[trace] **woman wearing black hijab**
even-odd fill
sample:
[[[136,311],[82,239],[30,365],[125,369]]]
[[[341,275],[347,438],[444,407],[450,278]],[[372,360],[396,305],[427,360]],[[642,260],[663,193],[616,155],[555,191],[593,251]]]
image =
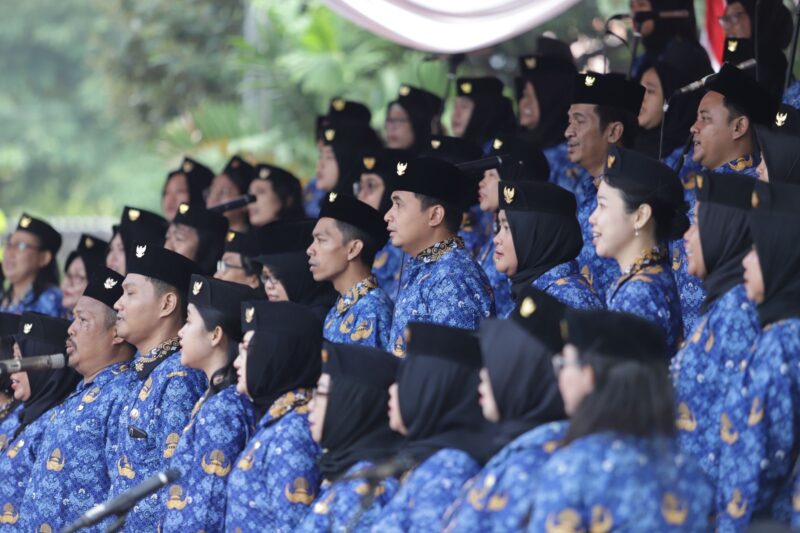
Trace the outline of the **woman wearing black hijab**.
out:
[[[19,512],[33,465],[37,458],[39,444],[50,417],[45,415],[47,411],[56,406],[70,393],[74,390],[80,380],[80,375],[70,368],[32,372],[17,372],[10,375],[15,398],[24,404],[19,416],[19,425],[9,437],[5,451],[0,458],[0,479],[16,481],[0,484],[0,497],[5,523],[16,524],[20,517]],[[66,320],[29,312],[21,315],[14,350],[15,358],[23,358],[56,353],[66,354],[67,330],[71,324]]]
[[[322,323],[304,306],[288,302],[244,302],[242,306],[242,329],[246,332],[234,365],[238,373],[237,391],[251,399],[260,418],[253,437],[235,463],[229,477],[225,531],[288,531],[293,529],[307,513],[318,492],[320,475],[317,463],[321,451],[312,438],[308,424],[308,404],[311,399],[312,389],[319,376]]]
[[[0,376],[0,454],[4,450],[19,424],[19,414],[23,405],[14,396],[14,391],[11,387],[10,377],[5,373]],[[14,336],[18,329],[19,315],[8,313],[0,313],[0,359],[9,359],[13,357]]]
[[[773,183],[780,182],[796,184],[800,183],[800,137],[786,132],[772,130],[756,124],[755,129],[762,157],[757,169],[760,180]]]
[[[374,130],[367,126],[343,128],[331,126],[323,131],[322,143],[319,148],[319,155],[316,171],[316,187],[326,193],[334,192],[338,194],[353,195],[353,186],[359,179],[361,172],[361,153],[379,148],[382,144]]]
[[[496,135],[513,132],[516,128],[516,120],[511,101],[502,94],[504,87],[502,82],[497,77],[482,77],[478,78],[459,78],[456,82],[456,97],[451,120],[451,127],[453,136],[469,140],[481,146],[484,154],[488,153],[491,147],[491,141]]]
[[[492,454],[491,434],[481,414],[477,396],[478,372],[481,365],[479,342],[472,332],[446,326],[411,322],[407,331],[408,352],[399,369],[396,382],[390,389],[389,418],[391,427],[407,437],[394,461],[400,466],[413,467],[399,491],[384,509],[372,530],[441,530],[444,513],[455,499],[462,484],[476,474]]]
[[[494,442],[500,450],[472,480],[462,488],[461,494],[447,525],[448,531],[511,531],[519,529],[530,513],[534,486],[537,474],[566,432],[566,416],[551,360],[561,350],[560,321],[567,307],[556,299],[530,286],[522,291],[520,305],[515,309],[512,320],[487,319],[480,327],[481,354],[484,366],[481,370],[479,392],[484,418],[496,424]]]
[[[313,240],[311,233],[317,221],[305,220],[296,222],[274,223],[259,229],[257,235],[259,254],[256,260],[263,265],[262,280],[269,301],[289,301],[308,306],[322,322],[338,297],[337,293],[329,282],[320,283],[315,281],[308,267],[308,257],[305,252]]]
[[[423,89],[404,84],[400,87],[397,99],[389,103],[385,125],[386,144],[388,148],[407,150],[417,154],[422,148],[429,135],[441,133],[441,125],[439,120],[443,105],[442,99],[436,95]]]
[[[297,531],[338,531],[356,527],[363,531],[368,530],[379,514],[382,507],[392,498],[398,487],[398,481],[391,476],[370,487],[358,475],[393,456],[402,441],[401,435],[390,429],[386,406],[388,402],[388,388],[394,382],[400,359],[388,353],[371,347],[326,343],[322,352],[322,372],[310,408],[309,420],[313,439],[324,449],[319,464],[324,481],[314,506],[299,527]],[[372,497],[370,506],[362,510],[362,500]]]
[[[557,298],[568,306],[585,309],[602,309],[603,305],[581,273],[576,260],[583,243],[580,227],[576,218],[576,202],[573,194],[554,184],[547,182],[518,182],[500,181],[497,187],[500,200],[500,210],[498,214],[498,230],[494,240],[495,246],[494,259],[497,270],[510,278],[512,295],[516,301],[523,288],[531,285]]]
[[[752,245],[748,221],[748,211],[752,205],[752,194],[757,180],[744,175],[708,173],[698,178],[696,220],[684,236],[689,264],[689,272],[703,280],[707,295],[702,305],[698,325],[672,361],[672,370],[678,413],[678,441],[685,453],[697,459],[709,478],[716,482],[720,474],[718,457],[724,444],[720,439],[720,416],[726,391],[735,386],[740,360],[750,350],[760,331],[755,305],[747,299],[742,280],[743,272],[742,261]]]
[[[793,495],[796,500],[800,487],[793,479],[796,451],[800,445],[798,430],[800,423],[800,381],[797,364],[800,347],[800,248],[792,244],[800,241],[800,186],[782,183],[758,183],[752,201],[754,208],[750,214],[749,226],[754,246],[743,259],[745,288],[749,300],[756,303],[761,331],[752,349],[743,355],[743,381],[730,389],[726,399],[725,412],[739,438],[723,447],[720,459],[720,470],[723,482],[718,489],[722,496],[717,501],[730,502],[736,489],[741,496],[739,508],[746,510],[740,517],[720,512],[719,530],[745,530],[752,517],[763,516],[789,524]],[[800,526],[800,512],[795,507],[793,526]]]

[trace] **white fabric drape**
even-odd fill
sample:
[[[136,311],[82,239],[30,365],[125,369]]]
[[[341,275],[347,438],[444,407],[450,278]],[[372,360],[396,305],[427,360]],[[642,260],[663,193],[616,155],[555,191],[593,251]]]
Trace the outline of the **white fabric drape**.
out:
[[[323,0],[331,9],[367,30],[399,44],[423,51],[451,54],[481,49],[516,36],[561,13],[580,0]]]

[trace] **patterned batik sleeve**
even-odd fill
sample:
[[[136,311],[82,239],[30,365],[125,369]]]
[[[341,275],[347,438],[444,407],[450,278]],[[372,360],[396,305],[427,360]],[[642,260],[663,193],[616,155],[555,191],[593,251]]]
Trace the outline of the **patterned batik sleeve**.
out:
[[[588,517],[583,516],[580,492],[580,465],[567,455],[560,454],[551,458],[542,469],[538,484],[535,490],[533,515],[528,528],[529,533],[539,533],[543,531],[581,531],[586,530],[589,523]]]

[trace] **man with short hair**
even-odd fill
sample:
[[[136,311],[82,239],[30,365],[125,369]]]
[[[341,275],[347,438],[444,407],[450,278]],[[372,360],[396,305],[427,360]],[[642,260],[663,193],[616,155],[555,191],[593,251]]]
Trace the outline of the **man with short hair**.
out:
[[[757,177],[757,167],[760,158],[754,133],[754,124],[761,124],[769,127],[774,119],[778,108],[778,102],[771,97],[766,89],[744,72],[729,64],[724,64],[715,78],[709,85],[708,91],[700,102],[697,112],[697,119],[690,130],[693,137],[694,149],[693,160],[710,170],[717,172],[737,173]]]
[[[575,193],[578,204],[577,216],[581,227],[584,242],[578,261],[582,273],[590,282],[601,301],[605,301],[605,291],[620,275],[619,267],[614,260],[598,257],[592,244],[592,231],[588,218],[597,206],[597,193],[596,180],[600,178],[606,165],[609,146],[631,147],[638,125],[637,118],[644,95],[644,87],[616,73],[604,74],[589,72],[576,76],[573,100],[568,112],[568,126],[565,132],[568,160],[581,166],[586,171],[577,178]]]
[[[133,362],[133,384],[119,420],[119,444],[109,451],[112,481],[109,497],[117,496],[164,468],[174,452],[182,431],[189,420],[192,408],[205,391],[206,378],[203,372],[182,366],[178,333],[186,318],[186,301],[191,275],[201,272],[194,262],[174,252],[152,245],[138,244],[127,259],[128,273],[122,284],[123,294],[114,305],[117,315],[117,334],[136,347],[137,352]],[[162,510],[156,493],[139,502],[129,513],[125,529],[129,531],[155,531]]]
[[[393,308],[392,300],[378,285],[370,270],[376,254],[388,241],[386,225],[379,211],[351,196],[330,192],[321,207],[320,216],[313,231],[313,241],[307,250],[310,270],[316,282],[330,281],[340,295],[324,321],[323,337],[330,342],[371,346],[388,350]]]
[[[79,518],[85,511],[106,499],[110,486],[109,472],[113,466],[107,463],[107,454],[118,442],[118,420],[133,377],[127,366],[136,349],[117,335],[116,316],[113,305],[122,294],[123,276],[103,266],[97,266],[96,271],[74,308],[74,319],[68,330],[67,350],[68,364],[84,377],[76,390],[51,412],[49,424],[44,432],[20,513],[24,529],[31,531],[58,531]]]
[[[441,160],[423,157],[411,161],[398,163],[396,169],[397,178],[392,185],[392,206],[385,216],[392,244],[399,247],[411,256],[395,306],[390,339],[392,352],[400,357],[405,354],[406,342],[404,331],[409,321],[434,323],[475,330],[482,319],[495,315],[494,299],[487,277],[465,248],[463,240],[457,236],[463,213],[473,192],[472,185],[454,165]]]

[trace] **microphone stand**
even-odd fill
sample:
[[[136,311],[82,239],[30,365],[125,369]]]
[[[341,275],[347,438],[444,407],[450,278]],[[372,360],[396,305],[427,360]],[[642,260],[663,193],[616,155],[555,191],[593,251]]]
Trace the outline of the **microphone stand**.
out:
[[[784,90],[788,88],[791,82],[794,64],[796,59],[798,37],[800,34],[800,4],[795,5],[794,22],[794,26],[790,51],[790,56],[785,77]]]

